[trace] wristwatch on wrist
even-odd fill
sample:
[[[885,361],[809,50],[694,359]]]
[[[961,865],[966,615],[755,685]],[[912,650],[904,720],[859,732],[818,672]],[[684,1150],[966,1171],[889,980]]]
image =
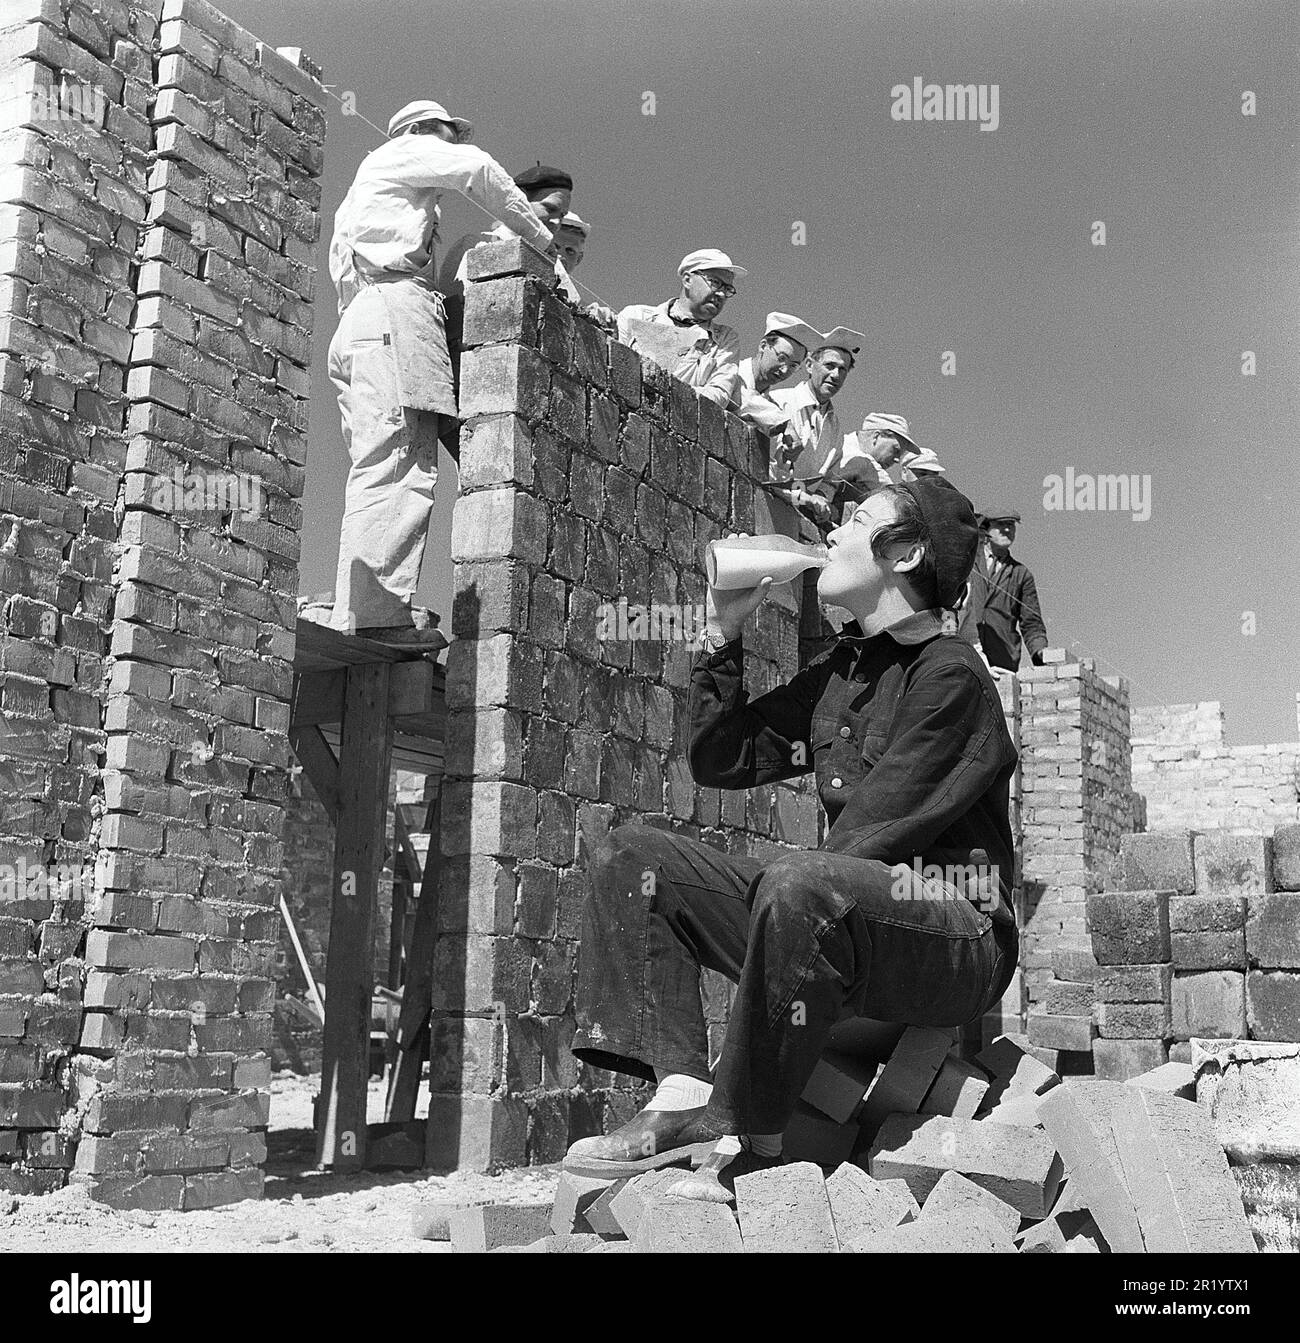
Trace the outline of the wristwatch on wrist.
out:
[[[703,645],[707,650],[717,653],[731,641],[726,635],[720,632],[706,631],[703,636]]]

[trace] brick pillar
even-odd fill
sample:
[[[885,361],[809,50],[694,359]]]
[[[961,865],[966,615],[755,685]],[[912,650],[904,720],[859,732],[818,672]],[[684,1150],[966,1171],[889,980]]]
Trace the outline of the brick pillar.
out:
[[[1122,678],[1099,675],[1091,657],[1067,664],[1063,650],[1048,650],[1046,665],[1020,671],[1020,729],[1022,810],[1021,959],[1028,1001],[1030,1039],[1037,1044],[1074,1051],[1089,1051],[1093,1032],[1088,1012],[1049,1011],[1045,1001],[1053,994],[1053,954],[1060,969],[1066,953],[1088,953],[1087,897],[1101,890],[1119,848],[1120,836],[1130,830],[1134,807],[1131,783],[1128,688]]]
[[[1024,1027],[1025,1001],[1025,984],[1022,962],[999,1003],[986,1013],[978,1027],[982,1044],[986,1045],[1002,1033],[1020,1033]],[[1012,891],[1013,907],[1020,911],[1022,875],[1020,869],[1022,845],[1021,794],[1021,763],[1019,759],[1009,782],[1009,818],[1017,870],[1012,875]],[[1021,754],[1021,695],[1018,677],[1010,672],[994,671],[993,678],[998,690],[1008,734]],[[972,1027],[969,1032],[972,1042],[976,1027]]]
[[[45,761],[62,814],[26,828],[41,863],[73,857],[97,866],[80,899],[30,904],[16,921],[82,919],[85,944],[61,936],[17,1049],[21,1058],[60,1019],[58,1045],[76,1061],[41,1073],[71,1087],[76,1176],[99,1198],[124,1206],[203,1207],[260,1192],[278,896],[296,593],[323,120],[319,82],[199,0],[100,5],[19,0],[20,19],[2,48],[35,98],[3,105],[10,124],[3,258],[5,431],[0,496],[19,562],[4,572],[6,675],[0,757]],[[49,1115],[29,1098],[0,1102],[0,1125],[42,1129]],[[54,671],[44,686],[9,684],[13,635],[29,646],[24,666]]]
[[[704,598],[701,550],[726,528],[783,531],[793,520],[773,517],[754,489],[765,468],[763,446],[751,430],[578,316],[553,293],[551,267],[521,241],[480,246],[470,253],[462,376],[461,492],[453,518],[454,641],[448,651],[444,871],[436,961],[429,1160],[439,1167],[554,1162],[571,1140],[620,1123],[640,1102],[626,1079],[579,1067],[568,1051],[574,1027],[573,995],[587,848],[612,826],[634,818],[750,853],[816,844],[817,804],[810,788],[786,786],[733,794],[695,787],[684,757],[687,688],[694,649],[678,634]],[[788,587],[766,606],[747,645],[751,694],[798,670],[798,608]],[[704,991],[712,1047],[719,1047],[729,993],[715,982]],[[636,622],[649,637],[619,638],[619,620]]]
[[[133,263],[152,139],[146,115],[156,7],[128,4],[67,29],[52,4],[26,0],[6,5],[0,37],[0,72],[6,92],[0,110],[4,139],[0,229],[0,596],[3,607],[3,690],[0,699],[0,864],[0,1164],[0,1187],[31,1193],[63,1183],[74,1148],[58,1130],[68,1097],[70,1057],[80,1036],[86,904],[93,894],[93,870],[104,821],[102,682],[113,619],[114,515],[126,454],[126,380],[132,344]]]

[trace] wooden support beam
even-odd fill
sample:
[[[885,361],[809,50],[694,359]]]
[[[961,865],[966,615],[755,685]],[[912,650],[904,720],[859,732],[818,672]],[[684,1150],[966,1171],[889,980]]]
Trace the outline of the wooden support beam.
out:
[[[391,667],[385,662],[349,667],[338,765],[339,799],[334,860],[329,951],[326,968],[326,1004],[317,1149],[318,1165],[335,1169],[365,1168],[366,1109],[371,1001],[373,990],[373,916],[384,859],[392,728],[388,713]]]
[[[405,876],[410,883],[418,883],[422,876],[418,858],[403,811],[403,805],[399,803],[394,807],[394,832],[396,861],[394,865],[395,877],[399,875],[398,863],[404,864]]]
[[[392,1123],[413,1119],[423,1061],[429,1045],[433,958],[438,932],[438,904],[440,892],[441,853],[441,791],[440,787],[429,818],[430,837],[407,962],[407,973],[398,1030],[398,1053],[391,1072],[384,1119]]]
[[[388,970],[388,987],[400,990],[402,979],[403,942],[410,882],[403,876],[399,874],[394,876],[392,887],[392,905],[390,917]]]
[[[444,675],[442,668],[426,660],[413,660],[390,665],[389,713],[393,716],[413,720],[412,727],[418,727],[428,715],[435,715],[431,721],[440,729],[446,715],[442,708]],[[299,672],[296,676],[291,707],[291,726],[295,728],[340,722],[343,714],[347,669],[338,668],[333,670]]]
[[[296,729],[322,723],[336,723],[342,720],[347,676],[345,669],[322,671],[302,671],[295,676],[291,706],[291,728]]]
[[[318,726],[291,727],[290,742],[307,776],[332,822],[337,826],[339,810],[339,765],[332,749]]]

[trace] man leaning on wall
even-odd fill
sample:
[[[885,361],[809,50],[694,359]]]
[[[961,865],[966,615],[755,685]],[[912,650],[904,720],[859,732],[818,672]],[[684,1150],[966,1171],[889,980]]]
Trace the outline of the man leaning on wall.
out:
[[[737,331],[717,320],[728,299],[736,293],[735,281],[749,273],[719,249],[707,248],[688,253],[678,265],[680,292],[676,297],[658,305],[632,304],[617,313],[618,340],[646,352],[653,334],[658,359],[670,353],[670,372],[696,390],[700,396],[726,408],[737,388],[740,343]]]

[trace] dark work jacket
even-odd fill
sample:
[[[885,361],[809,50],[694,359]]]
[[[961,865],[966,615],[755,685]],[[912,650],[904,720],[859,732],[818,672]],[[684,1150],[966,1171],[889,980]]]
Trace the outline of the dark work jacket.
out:
[[[979,642],[991,665],[1014,671],[1019,668],[1022,633],[1026,650],[1031,656],[1046,647],[1048,642],[1033,575],[1026,566],[1009,554],[995,585],[991,583],[984,548],[980,545],[970,579],[970,598],[963,612],[959,633],[973,644]]]
[[[1017,758],[991,676],[972,646],[958,637],[940,635],[937,612],[921,612],[868,639],[851,623],[825,652],[787,683],[750,702],[742,685],[742,640],[736,639],[715,653],[705,650],[696,658],[691,681],[689,764],[699,785],[739,790],[815,772],[819,796],[831,825],[821,849],[893,864],[970,865],[972,850],[982,849],[997,868],[1001,899],[993,920],[1015,926],[1010,904],[1014,857],[1008,814],[1009,782]]]

